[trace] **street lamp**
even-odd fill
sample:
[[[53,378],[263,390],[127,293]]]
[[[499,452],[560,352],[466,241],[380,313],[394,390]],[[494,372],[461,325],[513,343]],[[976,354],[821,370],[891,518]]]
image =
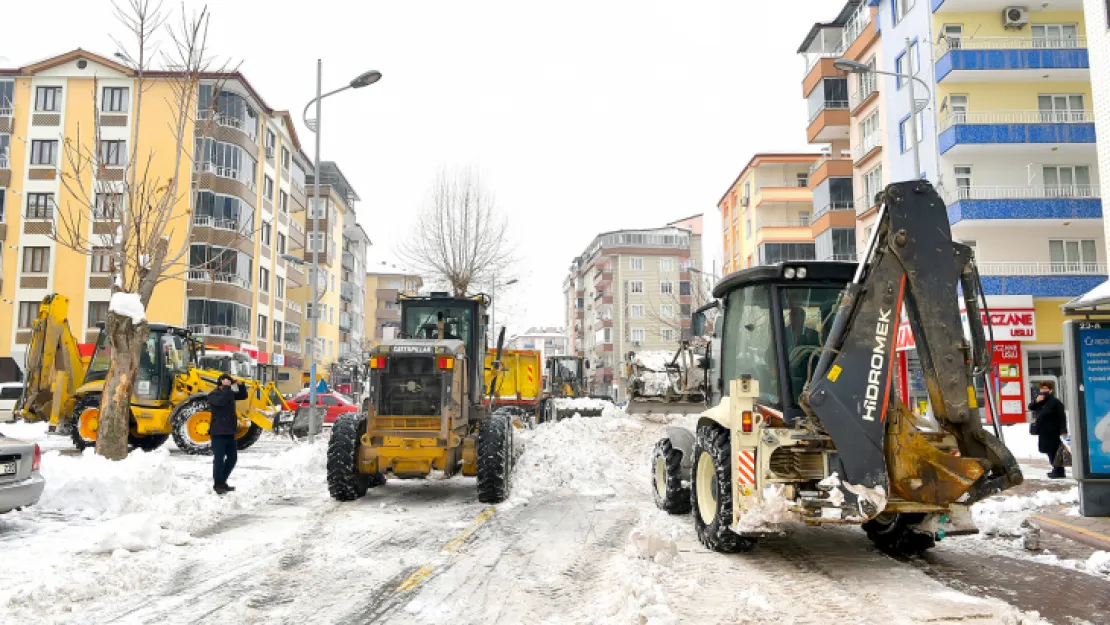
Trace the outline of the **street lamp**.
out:
[[[320,129],[322,113],[321,102],[325,98],[349,89],[358,89],[372,84],[381,79],[382,73],[373,70],[365,72],[354,78],[345,86],[322,94],[322,60],[318,59],[317,64],[316,89],[316,97],[307,104],[302,115],[306,127],[315,134],[314,184],[313,199],[319,206],[321,201],[320,192],[320,154],[321,138]],[[319,254],[326,251],[326,245],[321,246],[325,249],[313,250],[310,281],[311,303],[311,340],[312,348],[309,354],[310,379],[309,386],[309,404],[315,411],[317,404],[317,390],[316,356],[318,337],[319,303],[324,293],[318,288]],[[319,210],[313,212],[312,226],[309,237],[310,242],[319,232]],[[310,120],[307,116],[309,109],[315,103],[315,118]]]
[[[518,279],[512,279],[506,282],[498,284],[495,277],[491,285],[491,325],[494,335],[496,335],[496,292],[497,288],[510,286],[518,282]],[[497,341],[494,336],[492,340]]]
[[[863,74],[871,73],[891,76],[907,80],[907,90],[910,103],[910,138],[914,167],[914,179],[921,178],[921,169],[919,151],[919,138],[917,130],[917,115],[927,107],[930,99],[929,85],[912,73],[914,64],[911,47],[911,40],[907,37],[905,41],[906,58],[909,64],[911,73],[905,74],[875,69],[863,63],[845,58],[836,59],[833,64],[836,69],[850,73]],[[914,93],[914,81],[920,82],[925,91],[926,97],[923,101],[916,100]]]

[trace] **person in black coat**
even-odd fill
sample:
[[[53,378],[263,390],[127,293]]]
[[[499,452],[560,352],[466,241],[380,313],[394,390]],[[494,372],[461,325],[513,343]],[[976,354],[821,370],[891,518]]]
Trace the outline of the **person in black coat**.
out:
[[[1067,434],[1067,425],[1065,408],[1062,402],[1054,396],[1054,384],[1048,380],[1040,383],[1038,396],[1029,404],[1028,409],[1034,412],[1033,431],[1038,437],[1038,450],[1048,456],[1052,470],[1048,475],[1051,478],[1062,478],[1066,477],[1064,468],[1055,466],[1056,455],[1062,443],[1061,436]]]
[[[237,461],[237,448],[235,436],[238,429],[238,419],[236,411],[236,401],[246,399],[248,395],[245,385],[238,383],[229,375],[225,373],[218,378],[217,387],[209,393],[208,402],[211,413],[211,423],[210,432],[213,455],[213,490],[221,495],[236,489],[228,485],[227,481]]]

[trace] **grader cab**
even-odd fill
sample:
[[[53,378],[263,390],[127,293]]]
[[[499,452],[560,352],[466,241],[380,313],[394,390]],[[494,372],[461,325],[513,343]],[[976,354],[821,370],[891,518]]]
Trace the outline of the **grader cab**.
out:
[[[503,335],[499,337],[492,384],[485,385],[486,308],[489,302],[485,295],[471,298],[436,295],[401,298],[402,338],[385,341],[370,352],[369,395],[362,412],[341,415],[333,425],[328,449],[327,476],[330,494],[340,502],[361,498],[369,488],[384,484],[389,475],[401,479],[425,478],[435,469],[449,476],[459,472],[468,476],[477,476],[479,501],[497,504],[509,495],[512,458],[512,415],[508,409],[491,411],[485,400],[496,385]]]

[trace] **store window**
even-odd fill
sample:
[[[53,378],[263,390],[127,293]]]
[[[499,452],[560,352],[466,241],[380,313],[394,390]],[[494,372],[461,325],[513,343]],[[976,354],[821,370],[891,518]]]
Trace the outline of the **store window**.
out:
[[[1037,392],[1037,387],[1041,382],[1048,381],[1052,382],[1056,387],[1055,396],[1062,401],[1066,401],[1067,395],[1067,382],[1064,370],[1064,359],[1063,352],[1059,350],[1039,351],[1027,350],[1028,370],[1027,386],[1030,398],[1035,396]]]

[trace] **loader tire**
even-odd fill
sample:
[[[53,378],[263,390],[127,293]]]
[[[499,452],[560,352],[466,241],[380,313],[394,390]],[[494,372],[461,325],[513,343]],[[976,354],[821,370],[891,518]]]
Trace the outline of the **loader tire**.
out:
[[[673,448],[669,438],[664,438],[658,442],[654,449],[653,460],[653,492],[655,503],[659,508],[671,514],[685,514],[691,512],[691,489],[689,483],[683,484],[681,472],[682,452]]]
[[[498,413],[481,422],[479,426],[477,445],[478,462],[477,473],[478,498],[480,502],[490,504],[500,503],[508,497],[511,489],[512,445],[512,431],[511,418],[508,414]]]
[[[236,438],[236,445],[238,451],[246,450],[258,441],[263,431],[262,427],[252,422],[243,435]]]
[[[95,447],[96,441],[95,427],[90,431],[91,420],[98,420],[100,407],[101,396],[97,394],[85,396],[78,402],[70,416],[71,427],[70,429],[71,439],[77,451],[83,451],[87,448]]]
[[[922,521],[925,515],[918,513],[914,514],[906,513],[904,514],[881,514],[873,519],[864,523],[862,527],[871,541],[883,552],[895,556],[907,556],[918,555],[935,546],[935,538],[931,535],[915,531],[914,527]]]
[[[185,453],[191,455],[212,455],[210,428],[212,410],[205,399],[195,399],[179,409],[171,418],[171,431],[176,446]]]
[[[161,447],[169,438],[170,434],[157,434],[138,436],[130,433],[128,442],[130,447],[147,452],[153,451]]]
[[[358,413],[346,413],[340,415],[333,425],[328,445],[326,466],[329,495],[338,501],[354,501],[364,496],[371,484],[372,475],[359,473],[357,465],[358,446],[367,424]],[[379,474],[375,481],[382,476]]]
[[[728,431],[716,424],[699,426],[693,452],[693,484],[691,490],[691,501],[696,532],[701,543],[711,550],[722,553],[734,553],[750,551],[755,545],[756,539],[748,537],[743,537],[730,530],[733,502],[730,435]]]

